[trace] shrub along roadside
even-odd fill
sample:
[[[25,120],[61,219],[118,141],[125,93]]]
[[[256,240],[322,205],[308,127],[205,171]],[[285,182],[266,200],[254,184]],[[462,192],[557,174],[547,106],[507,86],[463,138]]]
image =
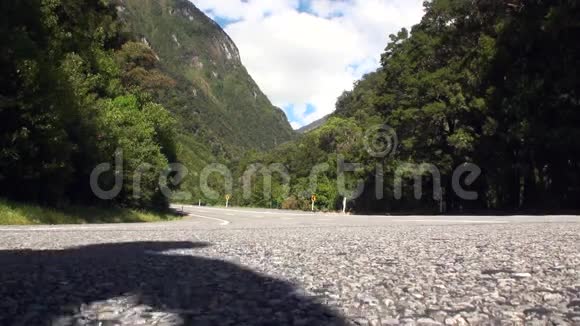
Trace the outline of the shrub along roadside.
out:
[[[160,212],[152,211],[145,211],[122,208],[84,207],[76,206],[60,209],[49,208],[32,204],[21,203],[0,199],[0,225],[29,225],[52,224],[83,224],[106,223],[127,223],[150,222],[158,222],[178,219],[179,216],[169,211]]]

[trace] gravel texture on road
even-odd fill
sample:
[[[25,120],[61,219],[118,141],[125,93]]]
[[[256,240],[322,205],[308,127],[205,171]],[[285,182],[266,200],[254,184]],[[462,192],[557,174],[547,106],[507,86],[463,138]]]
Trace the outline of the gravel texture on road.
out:
[[[112,230],[3,231],[0,235],[0,325],[580,325],[580,223],[408,225],[404,224],[376,226],[311,226],[275,228],[197,228],[183,223],[183,227]]]

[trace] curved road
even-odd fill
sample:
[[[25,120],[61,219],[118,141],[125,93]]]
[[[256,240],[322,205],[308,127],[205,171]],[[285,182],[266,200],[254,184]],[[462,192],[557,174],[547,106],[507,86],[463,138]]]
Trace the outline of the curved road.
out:
[[[359,216],[258,209],[179,206],[173,207],[188,214],[183,220],[149,224],[61,226],[0,227],[0,325],[380,325],[484,325],[495,324],[580,325],[580,218],[575,216]]]
[[[281,210],[246,208],[225,208],[203,207],[184,205],[173,205],[174,209],[187,213],[192,220],[199,221],[204,219],[215,222],[221,226],[252,228],[272,227],[276,228],[299,227],[362,226],[360,227],[385,226],[396,224],[425,225],[482,224],[527,223],[580,223],[580,217],[563,215],[557,216],[398,216],[376,215],[349,215],[334,213],[316,213]],[[203,226],[210,226],[205,222]]]

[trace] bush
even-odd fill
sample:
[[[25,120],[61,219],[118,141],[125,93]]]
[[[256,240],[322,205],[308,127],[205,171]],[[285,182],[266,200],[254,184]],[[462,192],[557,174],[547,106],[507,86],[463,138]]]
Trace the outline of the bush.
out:
[[[310,205],[308,201],[308,200],[303,199],[299,199],[293,196],[288,198],[287,198],[282,202],[281,207],[282,209],[293,210],[308,210],[310,209]]]

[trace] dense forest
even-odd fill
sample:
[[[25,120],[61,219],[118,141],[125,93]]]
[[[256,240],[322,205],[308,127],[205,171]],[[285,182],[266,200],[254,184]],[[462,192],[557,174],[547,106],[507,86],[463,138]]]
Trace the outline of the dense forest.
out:
[[[381,67],[358,82],[352,91],[346,92],[338,99],[336,111],[323,126],[268,154],[249,156],[239,163],[242,171],[257,161],[266,166],[273,163],[284,164],[293,178],[288,188],[274,172],[273,196],[264,198],[261,174],[254,176],[252,195],[244,197],[240,189],[236,196],[241,204],[308,209],[311,192],[318,194],[317,206],[321,209],[338,209],[345,192],[336,185],[344,162],[359,163],[346,177],[351,193],[359,180],[364,181],[364,191],[356,198],[349,198],[349,208],[359,211],[437,211],[442,207],[450,211],[473,209],[526,210],[541,209],[578,209],[580,205],[580,73],[580,4],[576,1],[555,1],[436,0],[425,3],[425,17],[409,31],[405,29],[392,36],[382,56]],[[482,173],[476,180],[459,179],[462,186],[477,193],[476,198],[462,199],[453,190],[453,171],[466,164],[475,164]],[[381,139],[391,151],[379,157],[369,154],[365,141],[375,127],[383,125],[393,129],[382,130],[390,139]],[[325,169],[317,177],[317,188],[310,187],[311,167],[325,163]],[[423,195],[417,201],[412,184],[416,175],[422,176]],[[398,172],[405,176],[402,194],[396,194],[394,177]],[[442,184],[442,197],[433,193],[433,182]],[[434,174],[428,166],[436,166],[440,175]]]
[[[0,38],[3,42],[0,63],[2,70],[0,78],[0,196],[61,206],[71,202],[80,203],[93,203],[98,200],[91,189],[89,179],[94,168],[104,162],[112,162],[116,151],[123,156],[123,186],[114,202],[121,205],[162,208],[169,202],[161,193],[157,178],[176,157],[175,120],[164,107],[154,102],[146,91],[147,85],[170,88],[172,80],[155,69],[155,59],[147,48],[124,40],[121,36],[115,8],[103,1],[51,0],[26,0],[22,1],[3,1],[0,7],[1,17]],[[102,174],[99,183],[103,189],[112,189],[120,170],[117,166]],[[133,196],[132,181],[136,171],[146,163],[148,168],[141,173],[141,196]]]
[[[281,111],[273,107],[241,65],[236,47],[220,28],[187,1],[13,0],[0,3],[1,74],[0,79],[0,197],[57,205],[102,203],[89,184],[94,168],[109,163],[97,182],[102,189],[113,189],[123,180],[111,204],[132,207],[164,208],[173,199],[166,196],[168,190],[176,190],[175,182],[158,182],[171,163],[181,162],[190,170],[180,187],[190,194],[179,201],[219,204],[226,193],[232,193],[232,205],[309,209],[311,194],[317,194],[317,209],[338,210],[347,196],[349,209],[361,212],[465,210],[474,209],[520,210],[578,209],[580,205],[580,77],[580,3],[573,1],[473,0],[436,0],[425,2],[425,15],[418,25],[393,35],[381,58],[381,67],[363,78],[337,99],[336,112],[296,139]],[[231,170],[233,183],[225,188],[218,172],[208,182],[218,196],[206,196],[198,184],[204,167],[217,162]],[[470,165],[480,172],[474,179],[455,178],[457,169]],[[478,195],[470,199],[455,192],[457,185]],[[423,194],[417,197],[416,179]]]

